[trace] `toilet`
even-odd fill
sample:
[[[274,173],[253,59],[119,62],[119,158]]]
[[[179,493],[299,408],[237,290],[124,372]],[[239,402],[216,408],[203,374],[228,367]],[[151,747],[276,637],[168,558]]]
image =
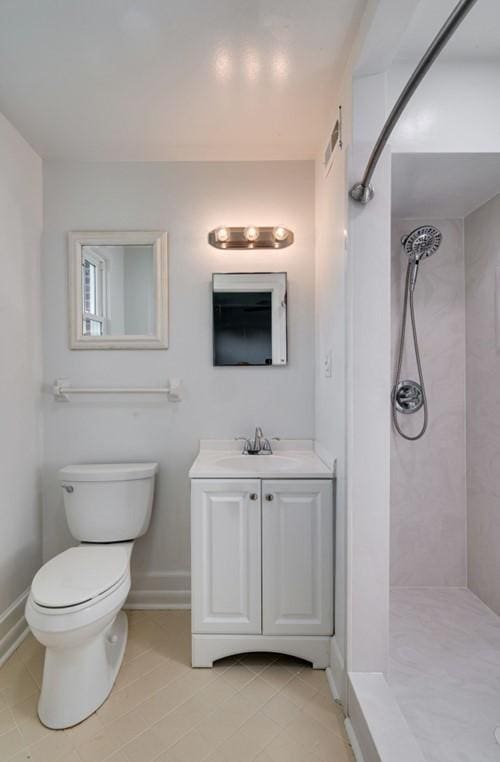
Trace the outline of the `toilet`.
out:
[[[127,618],[122,609],[130,589],[130,562],[134,540],[146,532],[150,523],[157,463],[119,463],[66,466],[58,472],[64,495],[64,506],[70,533],[80,544],[65,551],[48,561],[35,575],[26,605],[26,619],[35,638],[46,648],[41,692],[38,709],[39,718],[44,725],[52,729],[63,729],[79,723],[95,711],[109,695],[122,661],[127,639]]]

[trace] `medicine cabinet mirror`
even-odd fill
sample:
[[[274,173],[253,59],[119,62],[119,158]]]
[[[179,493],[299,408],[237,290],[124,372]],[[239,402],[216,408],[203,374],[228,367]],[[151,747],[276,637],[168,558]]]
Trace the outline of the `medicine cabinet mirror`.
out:
[[[71,334],[70,343],[71,349],[165,349],[168,345],[168,300],[167,233],[158,231],[107,232],[73,232],[69,234],[69,260],[70,280],[69,284],[70,326]]]
[[[213,361],[215,366],[246,366],[287,365],[287,280],[286,273],[280,273],[214,273],[212,281],[213,320]]]

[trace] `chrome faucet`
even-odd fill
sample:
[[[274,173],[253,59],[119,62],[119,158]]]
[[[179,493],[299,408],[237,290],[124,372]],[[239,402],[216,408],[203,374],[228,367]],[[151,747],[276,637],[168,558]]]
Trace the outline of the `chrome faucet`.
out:
[[[261,427],[256,427],[253,442],[250,438],[244,437],[236,437],[236,440],[242,440],[244,443],[242,453],[244,455],[272,455],[273,453],[270,441],[269,439],[263,436],[263,432]],[[278,438],[273,438],[274,440],[278,440]]]
[[[263,432],[261,428],[262,427],[256,427],[254,436],[253,449],[259,453],[262,449]]]

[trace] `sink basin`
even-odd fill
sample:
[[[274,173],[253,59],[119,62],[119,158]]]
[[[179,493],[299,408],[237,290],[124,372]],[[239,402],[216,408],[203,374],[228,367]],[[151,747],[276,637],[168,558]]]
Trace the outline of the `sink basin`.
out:
[[[272,472],[286,472],[293,471],[296,467],[298,462],[296,458],[279,455],[267,455],[263,456],[255,455],[240,455],[226,456],[219,459],[215,460],[214,465],[225,470],[233,470],[239,473],[245,472],[252,473],[258,471],[263,473]]]
[[[199,453],[189,472],[190,479],[292,479],[300,478],[304,479],[333,478],[333,469],[325,464],[313,450],[312,443],[308,440],[282,440],[271,455],[243,455],[233,440],[212,440],[202,440]],[[294,448],[289,445],[293,442],[297,444]]]

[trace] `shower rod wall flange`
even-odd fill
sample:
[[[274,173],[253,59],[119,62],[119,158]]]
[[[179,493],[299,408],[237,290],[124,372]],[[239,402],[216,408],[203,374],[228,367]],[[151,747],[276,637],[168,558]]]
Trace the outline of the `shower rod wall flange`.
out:
[[[417,66],[404,88],[388,117],[376,142],[369,159],[362,180],[354,184],[350,191],[351,198],[357,202],[365,205],[374,197],[374,189],[370,182],[381,155],[392,132],[412,96],[428,71],[458,27],[478,0],[460,0],[437,34]]]
[[[363,204],[367,204],[374,196],[374,190],[372,184],[365,185],[361,182],[355,184],[352,188],[350,192],[351,197],[356,201]]]

